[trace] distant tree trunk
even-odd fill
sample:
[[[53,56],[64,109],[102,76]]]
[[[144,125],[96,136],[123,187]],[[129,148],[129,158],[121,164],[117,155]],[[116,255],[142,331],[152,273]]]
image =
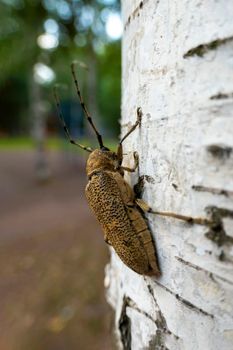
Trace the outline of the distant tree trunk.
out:
[[[43,101],[41,99],[41,94],[40,87],[34,80],[32,75],[30,82],[30,107],[32,126],[32,130],[31,134],[36,146],[35,155],[35,174],[36,178],[39,182],[43,182],[49,179],[51,174],[48,162],[46,148],[46,123],[44,105]]]
[[[147,214],[148,223],[157,247],[162,276],[158,279],[138,275],[126,267],[112,250],[111,261],[107,267],[105,280],[108,301],[116,311],[115,327],[119,348],[136,350],[147,349],[217,350],[232,349],[233,339],[233,203],[233,121],[233,2],[223,0],[215,1],[134,1],[122,0],[124,31],[123,43],[122,114],[122,134],[135,120],[137,107],[141,106],[143,113],[142,126],[125,141],[124,150],[129,164],[135,149],[139,154],[140,160],[138,173],[126,178],[133,184],[139,178],[144,184],[143,199],[156,210],[169,211],[194,216],[209,217],[217,223],[211,227],[187,224],[178,220]]]

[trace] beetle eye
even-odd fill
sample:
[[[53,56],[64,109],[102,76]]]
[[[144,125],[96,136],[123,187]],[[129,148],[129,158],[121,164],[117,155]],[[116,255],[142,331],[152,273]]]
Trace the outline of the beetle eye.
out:
[[[110,151],[110,149],[104,146],[104,147],[101,148],[101,151]]]

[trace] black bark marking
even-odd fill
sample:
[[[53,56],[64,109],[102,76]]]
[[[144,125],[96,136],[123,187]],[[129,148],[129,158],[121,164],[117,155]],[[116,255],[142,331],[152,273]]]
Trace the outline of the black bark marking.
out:
[[[154,184],[155,182],[154,178],[148,175],[143,175],[139,177],[138,181],[134,186],[134,191],[137,198],[141,198],[144,188],[146,182],[151,183],[149,184]]]
[[[211,279],[215,281],[213,282],[218,282],[214,279],[216,278],[222,281],[231,285],[233,285],[232,281],[229,280],[218,275],[203,268],[192,263],[181,258],[177,256],[175,256],[176,259],[183,264],[198,271],[205,273]]]
[[[225,252],[223,251],[225,250],[221,250],[221,251],[218,256],[218,259],[219,261],[228,263],[233,264],[233,261],[230,256],[227,256]]]
[[[130,307],[141,314],[142,314],[147,318],[151,320],[152,322],[156,324],[156,320],[154,320],[152,316],[151,316],[146,312],[140,309],[137,305],[131,298],[127,297],[128,303],[128,305],[126,306]]]
[[[129,307],[129,300],[131,300],[127,297],[124,297],[123,302],[120,319],[119,320],[118,325],[120,332],[121,336],[121,340],[123,347],[124,350],[131,350],[131,321],[129,317],[127,316],[126,311],[128,305]]]
[[[179,338],[179,337],[170,331],[168,328],[166,320],[159,306],[155,297],[153,289],[151,285],[147,285],[148,290],[155,304],[157,310],[156,313],[156,321],[155,321],[157,328],[155,336],[152,338],[149,344],[149,349],[167,349],[167,348],[164,343],[165,343],[164,335],[167,334],[174,337],[178,342]],[[155,345],[154,346],[154,347],[151,346]]]
[[[173,337],[177,342],[180,338],[169,330],[167,326],[166,320],[161,311],[155,298],[152,287],[146,284],[149,292],[152,297],[155,304],[157,310],[156,313],[156,320],[146,312],[140,309],[134,301],[129,297],[124,296],[123,301],[122,309],[120,318],[118,323],[121,336],[121,340],[123,345],[123,350],[131,350],[131,319],[127,316],[126,312],[127,306],[134,310],[143,315],[155,324],[157,329],[155,334],[150,341],[147,348],[148,350],[152,350],[156,349],[161,350],[169,350],[164,343],[164,335],[166,334]],[[145,283],[146,280],[144,276]]]
[[[148,183],[155,184],[155,182],[154,178],[148,175],[145,175],[143,176],[144,178]]]
[[[173,188],[177,191],[178,190],[178,186],[174,183],[172,183]]]
[[[170,350],[165,346],[163,345],[161,340],[158,335],[156,331],[156,334],[153,336],[149,342],[148,346],[145,348],[143,349],[146,350]]]
[[[129,307],[141,314],[151,321],[155,324],[157,329],[154,337],[150,341],[147,349],[153,349],[169,350],[164,344],[163,334],[167,334],[173,336],[177,340],[180,338],[174,334],[167,328],[167,324],[165,318],[162,313],[155,299],[151,285],[147,285],[149,293],[151,294],[156,305],[157,310],[156,315],[156,320],[146,312],[140,309],[134,301],[129,297],[124,296],[121,315],[119,321],[119,327],[121,335],[121,339],[123,346],[123,350],[131,350],[131,322],[130,318],[126,314],[126,308]],[[153,344],[156,344],[156,347],[152,347]]]
[[[227,191],[229,190],[215,188],[199,185],[193,185],[192,188],[193,190],[201,192],[207,192],[218,195],[223,195],[227,197],[231,196],[233,195],[233,191]]]
[[[228,159],[231,155],[232,151],[232,147],[226,145],[215,144],[207,146],[207,151],[214,157],[220,159]]]
[[[195,56],[203,57],[204,55],[210,51],[215,50],[220,46],[232,41],[233,40],[233,36],[225,38],[215,40],[205,44],[201,44],[187,51],[183,56],[183,58],[186,58],[191,57],[197,55]]]
[[[155,280],[154,282],[159,286],[165,290],[169,293],[173,295],[175,298],[187,307],[195,312],[201,313],[202,314],[211,318],[214,318],[214,315],[213,315],[198,307],[192,303],[182,297],[178,294],[175,293],[171,290],[157,281]]]
[[[223,93],[219,92],[219,93],[210,97],[210,100],[215,100],[224,99],[233,98],[233,92],[231,93]]]
[[[140,15],[140,11],[144,9],[143,8],[145,5],[149,0],[142,0],[139,4],[129,16],[124,26],[124,30],[126,30],[131,21],[137,17],[141,16]],[[157,3],[159,2],[158,0]]]
[[[224,226],[222,219],[226,217],[232,218],[233,220],[233,211],[223,208],[219,208],[214,206],[210,206],[205,209],[209,217],[210,216],[212,223],[209,227],[209,229],[205,234],[206,237],[211,240],[219,246],[226,245],[232,245],[233,243],[233,238],[227,235],[225,231]]]

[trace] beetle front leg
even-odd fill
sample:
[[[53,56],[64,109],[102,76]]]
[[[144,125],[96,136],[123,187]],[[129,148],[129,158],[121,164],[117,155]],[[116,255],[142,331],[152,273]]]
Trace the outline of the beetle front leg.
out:
[[[117,157],[119,166],[121,166],[123,159],[123,147],[121,143],[119,143],[117,150]]]
[[[135,152],[133,153],[134,159],[134,167],[132,168],[122,166],[118,167],[122,170],[130,172],[134,172],[138,167],[139,163],[139,157],[137,152]]]
[[[125,139],[136,129],[136,127],[141,125],[142,113],[141,107],[138,107],[137,110],[137,119],[135,123],[126,134],[120,141],[119,144],[122,144]]]
[[[125,139],[136,129],[136,127],[141,125],[142,113],[142,111],[140,107],[138,107],[137,110],[137,119],[135,123],[130,129],[124,136],[120,141],[118,145],[117,152],[118,161],[119,165],[121,165],[123,160],[123,149],[122,144]],[[129,169],[128,171],[130,171]]]
[[[187,216],[171,212],[167,212],[155,211],[145,202],[141,199],[140,200],[139,198],[135,200],[136,204],[145,212],[154,214],[162,216],[171,217],[180,220],[184,221],[190,224],[195,224],[209,226],[214,222],[206,218],[203,218]]]

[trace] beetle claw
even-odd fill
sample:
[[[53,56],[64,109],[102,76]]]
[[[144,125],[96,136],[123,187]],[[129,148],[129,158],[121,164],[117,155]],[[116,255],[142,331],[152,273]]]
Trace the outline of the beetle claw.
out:
[[[139,126],[141,126],[142,112],[142,111],[141,107],[138,107],[137,110],[137,120],[139,124]]]

